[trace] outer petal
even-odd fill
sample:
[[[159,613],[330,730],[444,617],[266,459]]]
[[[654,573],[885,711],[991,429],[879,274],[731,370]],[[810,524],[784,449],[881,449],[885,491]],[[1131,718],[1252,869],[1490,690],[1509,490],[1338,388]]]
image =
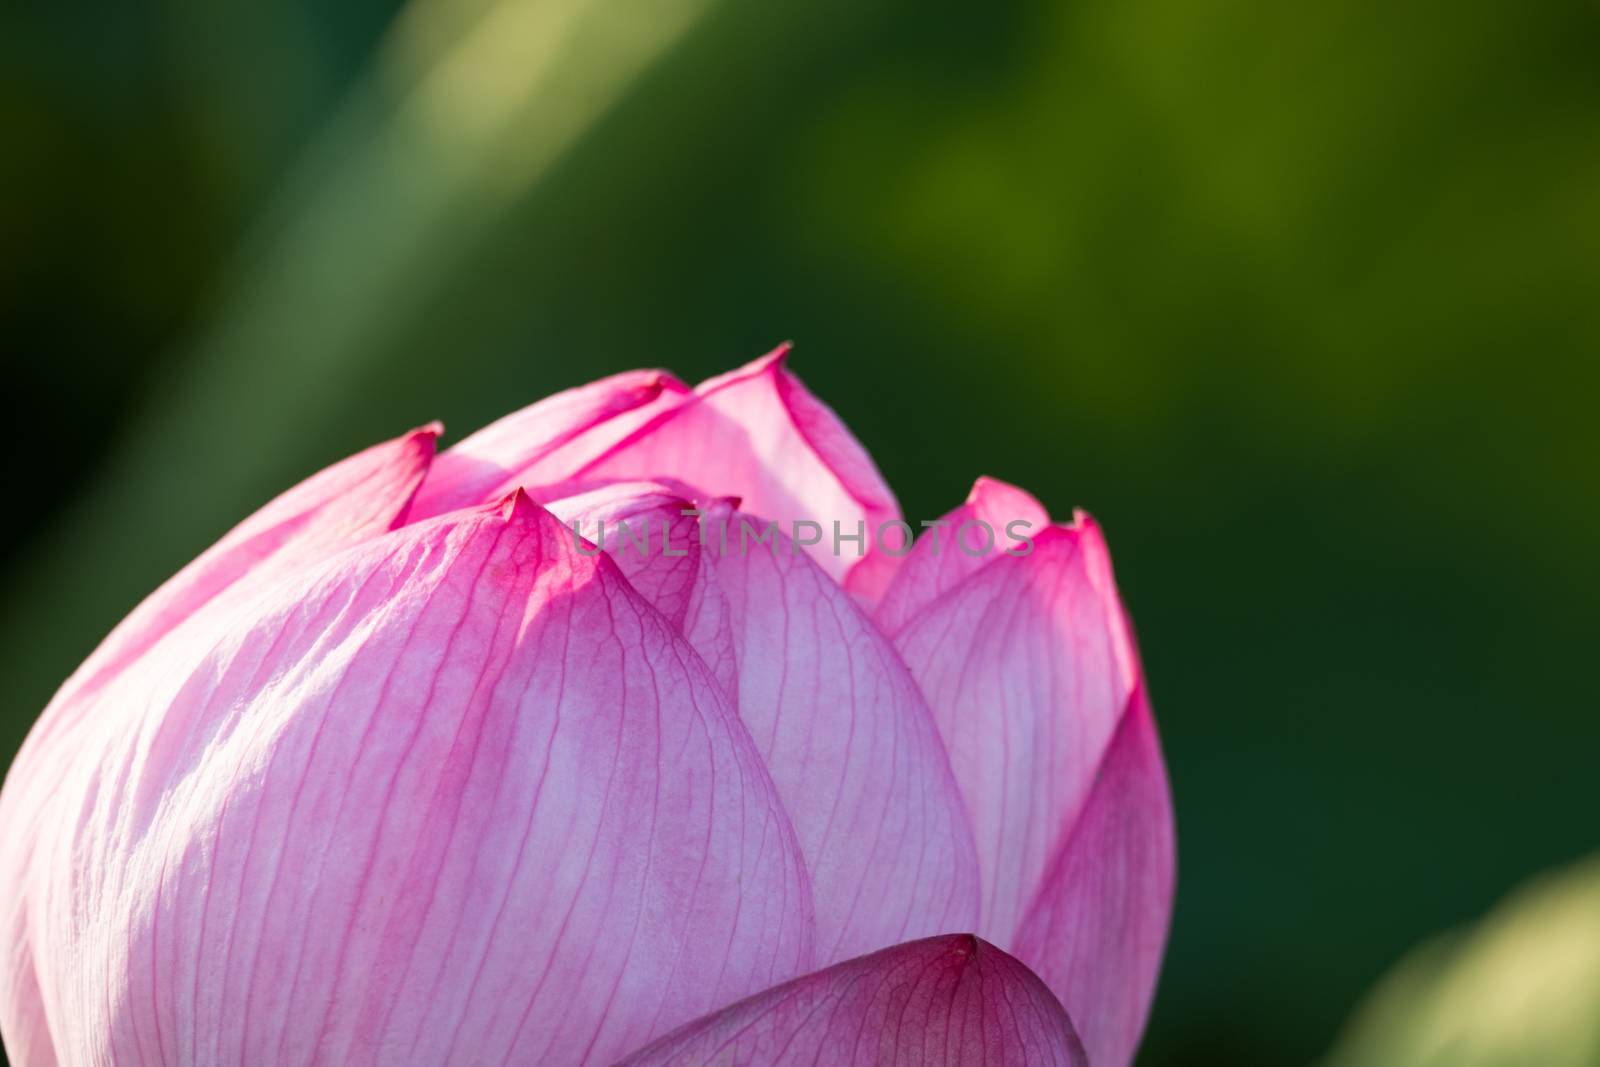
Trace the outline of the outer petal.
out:
[[[717,495],[738,496],[747,511],[778,521],[787,532],[795,520],[810,520],[823,525],[824,542],[812,549],[812,557],[836,580],[849,579],[852,590],[871,598],[881,593],[894,562],[872,546],[879,524],[899,517],[898,504],[867,453],[833,412],[810,393],[784,365],[787,345],[739,370],[701,383],[689,400],[665,412],[607,454],[575,474],[585,478],[675,478]],[[833,522],[849,537],[865,523],[866,541],[859,556],[853,543],[836,555],[832,545]]]
[[[651,590],[669,615],[682,605],[681,628],[709,665],[732,664],[736,705],[769,768],[798,835],[813,884],[816,903],[819,962],[830,963],[930,933],[971,927],[977,918],[979,881],[971,828],[933,718],[898,654],[847,593],[779,532],[763,545],[753,539],[770,524],[732,510],[726,501],[704,505],[704,527],[680,513],[692,504],[661,487],[633,483],[608,487],[551,504],[556,514],[597,538],[599,520],[635,522],[635,535],[624,540],[613,524],[603,542],[641,590]],[[680,557],[665,555],[659,531],[667,524]],[[648,528],[649,554],[637,550],[641,528]]]
[[[632,371],[555,394],[492,423],[442,454],[418,498],[412,517],[417,520],[501,498],[518,484],[529,488],[563,481],[653,418],[685,401],[688,387],[663,371]]]
[[[1037,500],[1021,489],[993,478],[979,477],[966,501],[919,537],[897,569],[874,614],[885,633],[893,634],[969,575],[1010,552],[1026,552],[1024,540],[1041,534],[1049,525],[1049,515]],[[987,543],[982,527],[988,526]]]
[[[1122,876],[1141,884],[1170,879],[1172,830],[1159,759],[1143,780],[1142,801],[1125,812],[1127,822],[1144,836],[1124,852],[1091,854],[1111,843],[1101,834],[1076,835],[1093,796],[1104,786],[1106,755],[1141,685],[1138,662],[1098,526],[1083,516],[1073,527],[1052,527],[1037,537],[1032,555],[995,559],[954,586],[902,629],[895,640],[933,709],[974,823],[983,882],[983,911],[978,930],[1046,976],[1117,975],[1127,982],[1108,994],[1128,999],[1127,1015],[1103,1021],[1092,1013],[1098,1006],[1073,1001],[1084,993],[1075,979],[1052,987],[1081,1024],[1095,1067],[1121,1067],[1130,1048],[1123,1023],[1130,1016],[1142,1021],[1152,995],[1155,975],[1148,931],[1167,928],[1170,901],[1162,894],[1151,899],[1152,914],[1139,917],[1139,939],[1124,942],[1105,932],[1087,933],[1097,912],[1079,896],[1054,902],[1057,912],[1081,917],[1075,934],[1023,943],[1019,933],[1046,894],[1079,893],[1083,882],[1055,876],[1064,848],[1090,849],[1071,862],[1122,870],[1126,863],[1148,865]],[[1072,956],[1047,960],[1029,953],[1043,949]],[[1114,924],[1122,921],[1109,912],[1099,918]]]
[[[503,508],[456,513],[354,549],[249,605],[229,604],[120,678],[105,695],[105,727],[87,732],[24,885],[50,1025],[66,1063],[602,1063],[706,1010],[804,970],[810,955],[810,892],[790,827],[751,743],[696,657],[605,560],[580,556],[552,517],[520,497]]]
[[[1130,1064],[1143,1029],[1164,949],[1172,903],[1175,858],[1170,797],[1153,719],[1141,686],[1104,757],[1092,791],[1061,849],[1016,937],[1014,951],[1035,966],[1042,978],[1084,1019],[1083,1034],[1097,1064]]]
[[[628,1058],[621,1067],[700,1067],[759,1064],[763,1067],[891,1067],[1050,1065],[1086,1067],[1088,1061],[1062,1006],[1027,968],[991,945],[969,935],[947,935],[904,944],[842,963],[768,991],[693,1023]]]
[[[325,469],[267,504],[149,596],[123,620],[56,694],[11,766],[0,801],[0,934],[4,941],[4,964],[0,966],[0,1019],[14,1062],[39,1065],[55,1062],[43,1018],[25,902],[15,886],[40,840],[40,820],[77,753],[68,737],[85,717],[98,711],[97,695],[173,630],[224,594],[237,598],[282,579],[287,574],[347,547],[380,535],[401,522],[429,466],[439,428],[435,424],[366,450]]]

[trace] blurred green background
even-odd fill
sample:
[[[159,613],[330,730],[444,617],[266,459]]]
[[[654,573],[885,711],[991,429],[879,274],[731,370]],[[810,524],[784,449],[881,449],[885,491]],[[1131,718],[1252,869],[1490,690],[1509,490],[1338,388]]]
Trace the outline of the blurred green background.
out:
[[[1364,992],[1416,941],[1479,916],[1525,877],[1595,849],[1600,726],[1594,667],[1600,597],[1600,8],[1586,1],[1362,0],[1319,6],[1256,0],[995,3],[702,0],[143,0],[0,8],[0,340],[11,420],[0,543],[0,762],[6,761],[56,684],[137,599],[268,496],[341,454],[439,416],[455,437],[555,389],[642,364],[703,378],[794,338],[794,368],[853,425],[915,518],[942,514],[984,472],[1025,484],[1059,513],[1085,506],[1105,523],[1146,656],[1177,799],[1181,879],[1170,955],[1141,1064],[1304,1064],[1325,1053]]]

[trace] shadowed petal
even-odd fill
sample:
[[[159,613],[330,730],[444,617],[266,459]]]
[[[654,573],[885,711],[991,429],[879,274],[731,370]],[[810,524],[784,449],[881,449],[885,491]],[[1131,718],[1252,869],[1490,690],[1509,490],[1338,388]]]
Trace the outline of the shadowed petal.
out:
[[[692,1024],[629,1057],[620,1067],[700,1067],[760,1064],[764,1067],[949,1067],[1086,1066],[1088,1061],[1062,1006],[1027,968],[991,945],[969,935],[946,935],[904,944],[834,966],[757,995]]]
[[[604,557],[581,556],[553,517],[519,496],[502,507],[457,512],[358,547],[265,594],[246,611],[219,612],[125,673],[105,694],[106,728],[86,732],[22,883],[50,1026],[66,1063],[603,1063],[712,1008],[804,971],[812,958],[810,889],[791,828],[751,741],[696,656]]]

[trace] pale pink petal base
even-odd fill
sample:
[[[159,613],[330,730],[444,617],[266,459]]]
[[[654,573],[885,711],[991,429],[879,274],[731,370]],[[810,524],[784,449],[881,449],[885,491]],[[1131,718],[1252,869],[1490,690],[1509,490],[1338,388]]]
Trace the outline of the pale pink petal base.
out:
[[[756,996],[692,1024],[628,1058],[621,1067],[707,1067],[711,1065],[761,1065],[765,1067],[989,1067],[1086,1067],[1088,1061],[1066,1014],[1045,986],[1015,959],[971,935],[947,935],[904,944],[840,964]]]

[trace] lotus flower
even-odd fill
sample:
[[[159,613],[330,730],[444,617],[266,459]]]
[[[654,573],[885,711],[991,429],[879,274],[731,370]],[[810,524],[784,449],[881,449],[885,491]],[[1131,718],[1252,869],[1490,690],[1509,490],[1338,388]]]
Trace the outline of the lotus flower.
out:
[[[341,1064],[1058,1063],[1129,1064],[1150,1005],[1170,915],[1174,847],[1166,779],[1140,666],[1099,528],[1085,515],[1056,525],[1027,493],[990,479],[915,541],[868,454],[786,368],[782,350],[692,390],[662,372],[628,373],[560,394],[507,417],[435,457],[435,425],[350,456],[272,501],[143,601],[60,689],[15,760],[0,798],[0,1024],[13,1064]],[[971,550],[983,526],[1029,532]],[[728,529],[759,532],[748,547],[720,544]],[[641,527],[658,535],[650,552],[628,540]]]

